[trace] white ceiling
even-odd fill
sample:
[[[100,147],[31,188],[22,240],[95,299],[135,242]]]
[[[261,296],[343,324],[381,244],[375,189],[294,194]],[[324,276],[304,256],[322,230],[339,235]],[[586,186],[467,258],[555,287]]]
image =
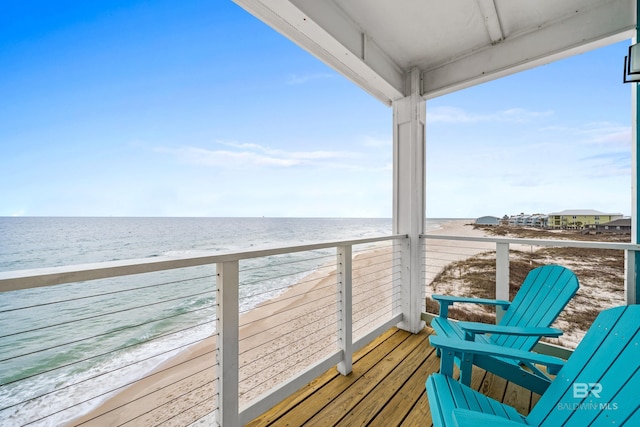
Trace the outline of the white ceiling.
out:
[[[387,104],[408,95],[410,70],[420,69],[423,98],[428,99],[552,61],[633,37],[635,33],[636,19],[636,0],[233,0],[239,5],[338,71]]]

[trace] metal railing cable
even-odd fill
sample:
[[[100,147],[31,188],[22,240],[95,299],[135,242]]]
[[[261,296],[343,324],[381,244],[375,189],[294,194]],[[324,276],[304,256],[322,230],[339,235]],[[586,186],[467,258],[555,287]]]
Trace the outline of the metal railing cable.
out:
[[[169,371],[177,367],[191,362],[201,357],[208,356],[216,351],[212,350],[187,360],[157,371],[133,381],[131,381],[82,401],[77,402],[75,406],[83,404],[112,393],[119,390],[122,390],[140,381],[145,380]],[[115,411],[151,395],[163,389],[179,383],[184,380],[202,373],[217,366],[217,364],[215,364],[177,380],[167,385],[136,397],[128,401],[124,404],[114,407],[109,410],[74,425],[77,426],[82,425]],[[70,408],[65,408],[61,410],[36,420],[31,421],[29,424],[40,421]]]
[[[123,426],[132,422],[144,416],[149,414],[158,409],[162,406],[170,404],[170,403],[178,401],[194,391],[201,389],[208,385],[214,381],[210,381],[194,389],[181,394],[173,398],[169,401],[160,406],[151,409],[121,424],[118,424],[118,427]],[[178,415],[177,413],[176,415],[164,420],[158,425],[162,424]],[[207,401],[211,398],[207,398],[193,406],[196,406]],[[181,414],[192,408],[186,408],[178,414]]]
[[[285,368],[282,370],[277,372],[270,377],[266,378],[259,383],[253,386],[253,388],[257,388],[263,385],[277,377],[283,373],[290,372],[295,364],[285,364]],[[313,346],[322,343],[326,342],[327,339],[335,335],[335,326],[332,331],[329,335],[324,335],[320,338],[308,344],[308,348],[313,348]],[[297,357],[298,355],[294,353],[289,355],[281,360],[277,361],[263,369],[265,371],[273,367],[284,363],[288,360]],[[321,350],[313,354],[320,354],[327,351],[327,346],[323,345]],[[241,384],[245,382],[249,379],[253,378],[253,376],[249,376],[245,379],[240,381]],[[334,326],[335,325],[330,325],[322,329],[326,329],[330,326]],[[332,343],[337,344],[337,340]],[[317,333],[323,330],[315,331]]]
[[[262,296],[272,294],[277,291],[286,290],[298,285],[301,285],[313,282],[315,279],[310,279],[297,281],[293,284],[289,284],[279,287],[274,288],[270,288],[266,290],[252,294],[246,295],[240,298],[241,301],[258,296]],[[271,277],[270,276],[269,280],[277,279],[299,275],[304,272],[297,272],[290,274]],[[333,268],[335,271],[335,266],[324,266],[315,270],[316,273],[325,270],[329,270]],[[248,309],[244,310],[241,310],[240,313],[241,314],[251,311],[253,309]],[[263,302],[263,305],[269,305],[269,300]],[[264,280],[253,282],[256,284],[265,281]],[[243,287],[246,282],[242,282]]]
[[[330,255],[323,255],[315,257],[309,258],[297,259],[283,262],[279,263],[271,263],[267,265],[270,267],[280,267],[286,265],[288,265],[305,262],[314,261],[325,259],[335,258],[335,253]],[[249,271],[263,269],[266,265],[260,265],[252,267],[243,267],[239,269],[240,272],[244,272]],[[259,280],[255,282],[259,282]]]
[[[7,343],[28,338],[37,345],[23,348],[20,354],[3,354],[0,359],[21,368],[26,362],[11,362],[20,358],[39,357],[37,370],[3,377],[11,387],[3,391],[18,390],[15,401],[2,400],[10,405],[0,409],[0,417],[13,416],[15,407],[25,414],[22,423],[38,423],[45,420],[71,419],[89,411],[93,420],[113,416],[128,405],[126,424],[136,423],[155,424],[146,420],[153,418],[160,423],[194,422],[216,411],[219,395],[216,390],[206,391],[205,399],[198,399],[205,387],[219,388],[217,363],[203,367],[196,359],[210,357],[214,350],[195,356],[182,351],[208,339],[220,341],[224,335],[202,335],[220,320],[209,320],[213,312],[216,318],[221,308],[217,289],[205,282],[219,275],[202,274],[176,280],[160,280],[148,285],[146,276],[134,286],[120,279],[131,274],[157,273],[173,275],[183,268],[214,266],[201,260],[164,260],[154,263],[127,261],[105,265],[66,267],[53,271],[33,270],[33,276],[9,275],[4,278],[6,289],[21,292],[32,287],[26,279],[35,278],[33,289],[50,289],[58,283],[69,287],[53,293],[34,291],[36,304],[24,303],[28,298],[17,298],[11,302],[23,306],[0,309],[0,321],[12,326],[0,337]],[[339,345],[340,315],[339,300],[341,295],[336,250],[325,244],[238,253],[239,261],[254,259],[263,266],[243,265],[239,268],[233,254],[207,258],[209,262],[229,263],[243,279],[236,282],[241,294],[236,301],[239,307],[252,306],[265,311],[247,317],[244,324],[235,323],[240,328],[250,326],[245,337],[241,330],[239,386],[263,390],[292,380],[316,363],[334,358]],[[355,269],[363,289],[368,287],[377,293],[378,286],[388,287],[393,281],[384,273],[389,254],[378,254],[366,248],[353,254],[374,267]],[[108,396],[119,393],[142,380],[145,393],[130,400],[118,400],[118,406],[100,406]],[[28,323],[12,322],[8,316],[26,310],[45,308],[56,316],[38,319],[26,311],[20,317],[34,320]],[[41,375],[45,376],[39,382],[47,386],[29,394],[31,381]],[[137,408],[139,399],[155,399],[157,395],[157,404]],[[201,386],[193,387],[205,372],[214,378]],[[160,380],[170,369],[180,369],[180,376]],[[291,342],[304,349],[304,354],[288,349]],[[302,328],[302,334],[296,338],[288,329]],[[39,296],[58,295],[54,301],[43,301]],[[250,372],[256,370],[264,371],[264,375],[254,377]],[[343,242],[348,247],[368,240]],[[185,371],[179,367],[190,363],[196,364]],[[176,393],[170,388],[179,386],[185,393]],[[174,406],[178,401],[184,401],[171,410],[160,409]],[[298,256],[307,250],[317,252]],[[18,325],[24,325],[21,331],[14,330]],[[53,378],[65,378],[55,384]],[[46,403],[48,409],[37,411]],[[73,330],[74,334],[65,334],[65,330]],[[384,310],[393,310],[391,303]],[[104,279],[118,279],[100,283]],[[198,353],[206,348],[198,346]],[[280,254],[288,258],[277,259]]]
[[[79,381],[57,388],[53,391],[47,392],[41,394],[11,405],[1,408],[0,410],[5,410],[26,402],[42,398],[43,397],[78,385],[107,375],[117,371],[151,359],[171,353],[177,350],[189,347],[203,341],[201,340],[197,340],[155,354],[147,357],[138,359],[135,361],[118,367],[118,368],[102,372],[102,373],[94,375]],[[71,365],[79,363],[77,361]],[[109,352],[108,354],[113,352]],[[24,378],[20,380],[26,379]]]
[[[167,282],[136,287],[101,293],[99,294],[89,295],[61,300],[53,301],[49,301],[45,303],[35,304],[27,306],[4,309],[0,310],[0,314],[4,313],[41,307],[52,305],[78,301],[92,298],[96,298],[129,292],[134,292],[139,290],[165,286],[210,278],[216,278],[215,274],[209,275],[194,277]]]
[[[203,292],[182,297],[183,296],[137,306],[131,307],[125,309],[107,312],[81,318],[79,318],[63,322],[56,323],[32,329],[24,330],[9,334],[1,335],[0,339],[34,332],[56,327],[63,326],[88,320],[92,320],[97,318],[119,314],[142,308],[146,308],[158,305],[203,295],[214,292],[212,291],[205,291]],[[144,324],[151,323],[152,322],[148,322]],[[199,308],[200,311],[203,308]]]
[[[268,302],[262,304],[261,308],[267,307],[274,304],[296,299],[304,295],[308,296],[313,293],[317,293],[327,289],[335,288],[335,285],[332,284],[314,289],[308,292],[292,295],[288,297],[280,298],[276,301],[275,300]],[[241,328],[242,327],[249,325],[253,323],[257,323],[268,318],[272,317],[272,314],[265,311],[265,316],[240,324]],[[315,303],[317,301],[311,301],[294,306],[292,309],[297,308],[311,304]]]
[[[261,334],[261,333],[265,333],[281,327],[286,324],[291,323],[304,318],[309,318],[309,313],[304,313],[290,319],[287,319],[268,328],[263,329],[253,334],[249,335],[242,335],[241,342]],[[324,305],[317,307],[319,311],[336,305],[334,300],[330,304]],[[281,336],[276,337],[276,338],[262,342],[260,345],[264,345],[281,337]],[[257,347],[253,347],[240,352],[240,356],[241,355]],[[334,312],[329,315],[333,316],[338,312]],[[326,319],[330,316],[325,316]],[[255,322],[251,322],[246,325],[253,323]]]
[[[109,350],[108,352],[101,353],[87,358],[76,360],[70,363],[64,365],[60,365],[48,370],[38,372],[34,374],[3,383],[0,385],[8,385],[20,381],[28,379],[68,367],[106,356],[113,353],[143,345],[147,343],[191,330],[210,323],[216,323],[212,320],[189,327],[159,335],[147,340]],[[23,354],[3,360],[4,361],[32,354],[30,353]],[[54,346],[37,352],[41,352],[59,347],[59,346]],[[153,322],[149,322],[142,324],[145,325]],[[90,338],[101,337],[99,335]],[[79,341],[84,341],[88,339],[83,339]],[[71,344],[70,343],[66,343],[61,345]],[[0,410],[7,409],[5,408],[0,408]]]

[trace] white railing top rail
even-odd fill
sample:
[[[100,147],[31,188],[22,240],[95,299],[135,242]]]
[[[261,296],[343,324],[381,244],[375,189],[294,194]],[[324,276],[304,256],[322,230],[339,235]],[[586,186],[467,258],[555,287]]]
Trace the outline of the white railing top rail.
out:
[[[405,235],[391,235],[368,238],[323,242],[317,243],[254,249],[195,256],[171,257],[167,256],[138,259],[133,259],[65,266],[0,272],[0,292],[10,291],[100,279],[190,267],[247,259],[277,255],[343,246],[371,243],[409,237]]]
[[[640,251],[640,244],[617,242],[583,241],[556,239],[515,238],[495,237],[481,237],[463,236],[445,235],[421,234],[420,237],[428,239],[467,241],[486,242],[517,244],[540,246],[575,247],[600,249],[627,250]]]

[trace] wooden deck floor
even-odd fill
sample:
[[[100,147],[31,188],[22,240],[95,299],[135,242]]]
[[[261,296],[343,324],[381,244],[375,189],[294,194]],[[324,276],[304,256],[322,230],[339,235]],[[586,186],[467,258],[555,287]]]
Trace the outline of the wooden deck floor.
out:
[[[420,333],[415,335],[393,328],[382,335],[372,343],[358,352],[354,357],[353,372],[347,376],[340,375],[334,367],[266,413],[246,425],[253,427],[269,426],[431,426],[431,415],[425,391],[425,380],[429,374],[439,370],[439,361],[427,338],[433,331],[427,327]],[[498,400],[513,406],[526,416],[540,396],[475,367],[471,387]]]

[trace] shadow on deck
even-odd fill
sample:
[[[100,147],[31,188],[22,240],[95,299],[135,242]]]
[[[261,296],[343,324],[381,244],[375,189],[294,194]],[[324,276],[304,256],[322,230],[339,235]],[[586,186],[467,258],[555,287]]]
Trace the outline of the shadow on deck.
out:
[[[434,332],[429,327],[414,335],[393,327],[354,355],[353,372],[347,376],[340,375],[334,367],[261,416],[250,422],[247,426],[296,426],[307,425],[336,426],[358,425],[383,426],[431,426],[431,415],[425,391],[425,382],[428,375],[439,370],[439,361],[427,338]],[[498,377],[474,367],[472,388],[514,407],[525,416],[539,399],[538,395]]]

